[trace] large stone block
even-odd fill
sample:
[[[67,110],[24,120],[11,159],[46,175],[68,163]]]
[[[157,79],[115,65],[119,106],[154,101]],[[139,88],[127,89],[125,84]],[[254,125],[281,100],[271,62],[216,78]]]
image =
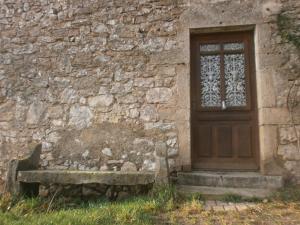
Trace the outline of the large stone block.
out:
[[[27,117],[26,122],[29,124],[38,124],[40,121],[42,117],[44,112],[45,112],[46,106],[44,103],[40,102],[35,102],[31,104],[27,113]]]
[[[70,117],[69,121],[69,125],[74,126],[79,129],[85,128],[91,125],[91,121],[93,117],[93,113],[91,111],[88,107],[76,105],[71,107],[69,117]]]
[[[90,97],[88,100],[89,106],[94,107],[108,107],[112,105],[114,101],[114,99],[113,95],[99,95],[101,96]]]
[[[147,93],[146,94],[146,99],[148,103],[167,103],[170,99],[172,96],[172,90],[169,88],[165,88],[161,87],[163,88],[155,88],[149,89]]]

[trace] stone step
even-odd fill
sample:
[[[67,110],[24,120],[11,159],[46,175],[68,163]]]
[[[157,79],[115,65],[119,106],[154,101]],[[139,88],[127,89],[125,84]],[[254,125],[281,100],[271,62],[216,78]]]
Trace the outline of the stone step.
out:
[[[176,184],[181,185],[203,186],[216,187],[244,188],[277,189],[283,187],[283,178],[280,176],[265,176],[260,174],[256,172],[222,172],[199,171],[195,172],[178,172],[176,180]]]
[[[201,193],[201,194],[205,196],[212,197],[221,196],[227,194],[232,194],[250,198],[256,197],[257,198],[265,198],[270,196],[274,191],[273,189],[250,188],[239,188],[219,187],[198,186],[184,185],[177,185],[176,187],[178,191],[179,192],[185,194]]]

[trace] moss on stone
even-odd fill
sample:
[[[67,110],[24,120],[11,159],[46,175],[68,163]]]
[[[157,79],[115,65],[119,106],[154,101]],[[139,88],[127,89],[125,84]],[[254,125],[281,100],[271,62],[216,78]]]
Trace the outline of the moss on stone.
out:
[[[296,24],[296,21],[291,18],[287,15],[286,16],[283,12],[279,14],[278,13],[277,22],[279,33],[282,38],[283,39],[295,46],[296,48],[300,50],[300,34],[299,36],[300,30],[300,26]]]

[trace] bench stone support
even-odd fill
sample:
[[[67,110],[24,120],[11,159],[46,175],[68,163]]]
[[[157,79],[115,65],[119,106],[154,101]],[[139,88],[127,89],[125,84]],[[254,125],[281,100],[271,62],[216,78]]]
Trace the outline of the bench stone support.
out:
[[[115,171],[84,171],[74,170],[76,171],[68,170],[38,170],[42,145],[37,145],[34,149],[29,157],[21,160],[12,159],[9,163],[6,186],[6,191],[13,195],[38,196],[39,192],[39,185],[49,185],[53,184],[64,185],[78,185],[80,186],[92,184],[101,184],[106,185],[110,188],[105,191],[110,200],[114,200],[119,197],[117,195],[124,190],[119,186],[128,186],[129,190],[135,186],[143,187],[143,186],[147,187],[152,186],[155,181],[155,174],[152,172],[137,172]]]
[[[33,150],[30,155],[26,158],[20,160],[16,159],[11,160],[9,163],[6,182],[5,189],[6,192],[8,192],[13,195],[19,195],[34,196],[38,195],[39,188],[39,184],[37,183],[33,183],[27,184],[20,182],[17,180],[18,174],[19,171],[23,171],[34,170],[38,169],[40,157],[42,146],[41,144],[38,144]]]

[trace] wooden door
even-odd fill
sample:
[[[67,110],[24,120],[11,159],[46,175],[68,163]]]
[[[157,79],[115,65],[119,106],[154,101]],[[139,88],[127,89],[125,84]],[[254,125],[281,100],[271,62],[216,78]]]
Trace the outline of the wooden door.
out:
[[[192,169],[239,170],[254,170],[258,169],[258,132],[255,71],[254,70],[253,32],[238,32],[196,35],[191,36],[191,102],[192,110],[191,115],[192,121]]]

